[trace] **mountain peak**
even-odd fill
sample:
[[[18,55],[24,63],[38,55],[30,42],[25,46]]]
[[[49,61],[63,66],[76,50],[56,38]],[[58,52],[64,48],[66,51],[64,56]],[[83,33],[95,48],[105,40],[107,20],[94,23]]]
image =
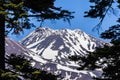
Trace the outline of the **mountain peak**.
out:
[[[65,62],[64,60],[68,60],[68,64],[69,62],[69,60],[67,58],[68,56],[73,55],[79,55],[84,56],[82,55],[88,54],[87,51],[94,51],[95,48],[104,44],[105,44],[105,43],[93,37],[92,37],[84,32],[78,29],[74,30],[67,29],[55,30],[48,28],[37,28],[36,30],[31,33],[26,37],[22,40],[21,39],[20,43],[41,56],[45,59],[56,62],[67,64],[67,61]]]
[[[30,33],[30,34],[20,41],[20,44],[13,41],[9,39],[6,39],[6,52],[8,52],[11,50],[9,49],[14,50],[13,48],[17,45],[19,49],[16,49],[15,51],[18,52],[16,50],[23,51],[23,55],[24,54],[33,59],[32,65],[35,67],[40,68],[40,69],[49,71],[56,74],[61,74],[62,78],[63,77],[65,78],[62,80],[92,80],[92,76],[99,76],[101,75],[101,71],[96,70],[94,71],[83,71],[85,70],[79,71],[75,69],[79,66],[76,62],[74,62],[70,61],[68,57],[72,55],[78,55],[82,56],[86,55],[88,51],[94,51],[96,47],[101,46],[105,44],[106,43],[93,37],[78,29],[73,30],[67,29],[55,30],[48,28],[37,28],[36,30]],[[11,47],[11,43],[14,46],[12,47]],[[10,44],[7,43],[10,42]]]

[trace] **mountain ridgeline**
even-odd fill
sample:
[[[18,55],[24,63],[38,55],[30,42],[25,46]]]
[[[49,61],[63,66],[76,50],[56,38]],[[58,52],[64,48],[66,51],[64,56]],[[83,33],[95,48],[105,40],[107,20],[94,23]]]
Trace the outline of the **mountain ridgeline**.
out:
[[[95,48],[99,46],[101,46],[106,43],[93,37],[78,29],[79,30],[62,29],[64,30],[53,30],[49,28],[38,28],[23,39],[20,42],[20,43],[28,48],[38,54],[44,58],[48,59],[49,57],[53,62],[55,58],[56,61],[57,56],[56,58],[52,56],[51,55],[53,55],[53,54],[58,56],[59,57],[63,54],[64,56],[73,55],[82,55],[80,56],[87,54],[87,51],[94,51]],[[50,55],[48,55],[48,54],[52,54]]]
[[[32,66],[39,68],[43,70],[46,70],[51,72],[55,74],[60,74],[63,78],[63,80],[92,80],[92,77],[99,76],[101,75],[101,71],[97,70],[93,71],[88,71],[82,70],[80,71],[75,69],[79,66],[76,62],[70,61],[68,57],[74,55],[78,55],[83,56],[89,53],[87,52],[89,51],[93,52],[95,49],[95,48],[103,45],[106,44],[106,43],[93,37],[78,29],[74,30],[67,29],[55,30],[48,28],[39,28],[37,29],[29,34],[29,35],[24,38],[19,42],[20,44],[17,43],[17,44],[21,46],[16,47],[12,47],[15,48],[18,50],[20,47],[20,49],[19,51],[23,51],[22,53],[28,57],[32,58],[33,59]],[[7,48],[6,51],[11,49],[13,49],[8,47],[11,42],[12,41],[10,39],[6,39],[6,42],[10,42],[9,44],[7,43],[5,44],[7,45],[6,48]],[[25,46],[23,47],[25,50],[21,50],[21,49],[22,46]],[[13,45],[16,45],[16,41],[15,43],[14,41]]]

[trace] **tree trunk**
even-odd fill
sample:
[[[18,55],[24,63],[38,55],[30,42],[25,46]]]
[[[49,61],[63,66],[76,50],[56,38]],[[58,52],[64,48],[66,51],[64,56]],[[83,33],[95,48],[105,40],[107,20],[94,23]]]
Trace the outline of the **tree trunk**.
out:
[[[4,15],[0,15],[0,69],[5,69],[5,33],[4,35],[5,31],[5,19]]]

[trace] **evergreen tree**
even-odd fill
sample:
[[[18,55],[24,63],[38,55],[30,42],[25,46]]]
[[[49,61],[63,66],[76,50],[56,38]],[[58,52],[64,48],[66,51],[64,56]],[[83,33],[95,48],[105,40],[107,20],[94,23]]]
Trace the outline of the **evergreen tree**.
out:
[[[115,5],[114,7],[115,4],[117,8],[120,9],[120,0],[90,0],[88,1],[94,4],[91,6],[90,5],[90,10],[89,11],[85,11],[85,16],[83,17],[97,18],[101,19],[100,20],[100,21],[94,28],[98,30],[99,31],[100,26],[101,28],[102,23],[104,20],[104,18],[108,15],[106,14],[110,12],[114,14],[115,14],[115,10],[114,12],[115,8],[114,9]],[[120,16],[118,16],[118,18],[117,22],[120,23]]]
[[[0,49],[1,53],[0,54],[0,69],[4,69],[5,67],[5,53],[4,42],[5,44],[4,39],[5,35],[6,35],[10,32],[12,31],[13,33],[18,34],[24,30],[25,29],[31,29],[29,28],[34,27],[34,23],[30,23],[32,22],[30,18],[33,17],[34,17],[38,20],[36,21],[42,22],[47,19],[52,20],[57,20],[61,19],[69,21],[69,20],[73,18],[73,17],[71,14],[73,13],[66,10],[62,10],[61,7],[55,7],[54,4],[55,0],[34,0],[36,1],[32,0],[0,0],[0,43],[1,41],[0,45]]]
[[[101,34],[101,37],[105,39],[111,39],[111,44],[106,44],[103,46],[95,48],[97,49],[93,52],[87,52],[90,54],[83,56],[85,57],[77,56],[71,56],[70,59],[74,61],[78,61],[78,62],[80,66],[78,69],[81,70],[85,69],[89,70],[90,69],[92,70],[100,68],[103,70],[103,73],[101,77],[93,78],[96,80],[120,80],[120,17],[118,17],[118,21],[117,19],[118,24],[112,26],[107,30]],[[112,5],[116,2],[117,2],[117,6],[119,10],[120,8],[120,0],[94,0],[90,0],[90,2],[96,4],[91,6],[90,5],[91,9],[90,10],[85,12],[85,17],[98,18],[99,16],[100,20],[100,23],[96,26],[95,27],[98,31],[101,26],[102,22],[103,22],[106,15],[110,9],[113,9]]]
[[[84,69],[88,69],[89,71],[89,69],[93,70],[99,68],[101,68],[103,71],[103,73],[101,77],[95,79],[98,80],[119,80],[120,78],[120,34],[119,36],[120,32],[120,27],[114,28],[113,30],[113,27],[111,28],[110,29],[105,31],[105,32],[101,34],[101,37],[106,38],[110,38],[108,39],[112,38],[111,43],[112,44],[106,45],[105,45],[102,47],[95,48],[97,49],[93,52],[89,52],[89,54],[83,57],[77,56],[73,56],[74,58],[72,58],[73,62],[75,57],[77,57],[77,61],[79,61],[80,67],[78,68],[79,70]]]
[[[24,57],[20,55],[17,55],[16,57],[15,52],[13,55],[12,53],[9,57],[8,55],[5,61],[6,61],[7,68],[4,70],[0,70],[0,80],[61,80],[60,76],[59,75],[55,75],[51,73],[49,73],[46,71],[41,70],[36,68],[33,68],[31,65],[31,60],[29,60]]]

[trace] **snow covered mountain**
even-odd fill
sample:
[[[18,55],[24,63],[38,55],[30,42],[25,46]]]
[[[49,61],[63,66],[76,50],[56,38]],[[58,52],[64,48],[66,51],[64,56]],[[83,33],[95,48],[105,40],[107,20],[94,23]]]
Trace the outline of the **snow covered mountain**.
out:
[[[31,51],[25,47],[24,47],[20,44],[13,40],[7,37],[5,37],[5,51],[7,55],[14,54],[15,53],[17,55],[22,55],[31,53],[33,51]]]
[[[31,57],[35,55],[35,53],[34,52],[28,49],[19,43],[15,41],[14,40],[7,37],[5,37],[5,54],[9,56],[9,55],[13,54],[20,55],[24,56],[29,59],[30,57],[30,59],[34,57]]]
[[[70,61],[68,58],[68,56],[75,55],[79,55],[84,56],[82,55],[88,54],[87,51],[94,51],[95,47],[100,46],[101,46],[106,43],[91,36],[80,30],[71,30],[67,29],[59,30],[53,30],[49,28],[38,28],[23,39],[19,42],[22,44],[20,44],[14,41],[7,38],[6,39],[6,53],[8,53],[11,51],[21,53],[29,57],[33,58],[34,61],[32,63],[33,66],[39,68],[43,70],[46,70],[56,74],[61,74],[62,77],[64,77],[63,80],[92,80],[91,76],[99,76],[101,75],[101,71],[98,70],[94,71],[83,71],[85,70],[79,71],[75,69],[79,66],[74,62]],[[24,46],[26,47],[23,47]]]
[[[20,43],[25,46],[29,49],[31,50],[45,59],[62,64],[69,64],[69,61],[67,61],[68,56],[75,55],[79,55],[83,56],[83,55],[87,54],[87,51],[94,51],[95,47],[100,46],[106,43],[104,43],[104,42],[93,37],[92,37],[89,35],[85,33],[80,30],[71,30],[67,29],[59,30],[53,30],[49,28],[38,28],[38,29],[29,34],[29,35],[22,40],[21,39]]]
[[[89,71],[80,72],[75,69],[79,66],[74,62],[70,61],[68,58],[68,56],[75,55],[79,55],[84,56],[82,55],[88,54],[87,51],[94,51],[95,47],[101,46],[106,43],[93,37],[78,29],[76,30],[65,29],[59,30],[55,30],[48,28],[38,28],[23,39],[20,42],[21,44],[25,46],[29,49],[34,52],[43,59],[44,62],[43,62],[38,59],[38,63],[34,63],[34,66],[45,70],[48,70],[54,73],[58,73],[62,75],[63,77],[67,77],[63,80],[83,80],[83,79],[84,77],[84,76],[80,77],[80,76],[84,74],[85,76],[85,77],[87,76],[90,79],[84,79],[84,80],[88,80],[91,79],[90,76],[91,76]],[[99,71],[95,71],[94,75],[98,75]],[[87,73],[89,75],[86,75]]]

